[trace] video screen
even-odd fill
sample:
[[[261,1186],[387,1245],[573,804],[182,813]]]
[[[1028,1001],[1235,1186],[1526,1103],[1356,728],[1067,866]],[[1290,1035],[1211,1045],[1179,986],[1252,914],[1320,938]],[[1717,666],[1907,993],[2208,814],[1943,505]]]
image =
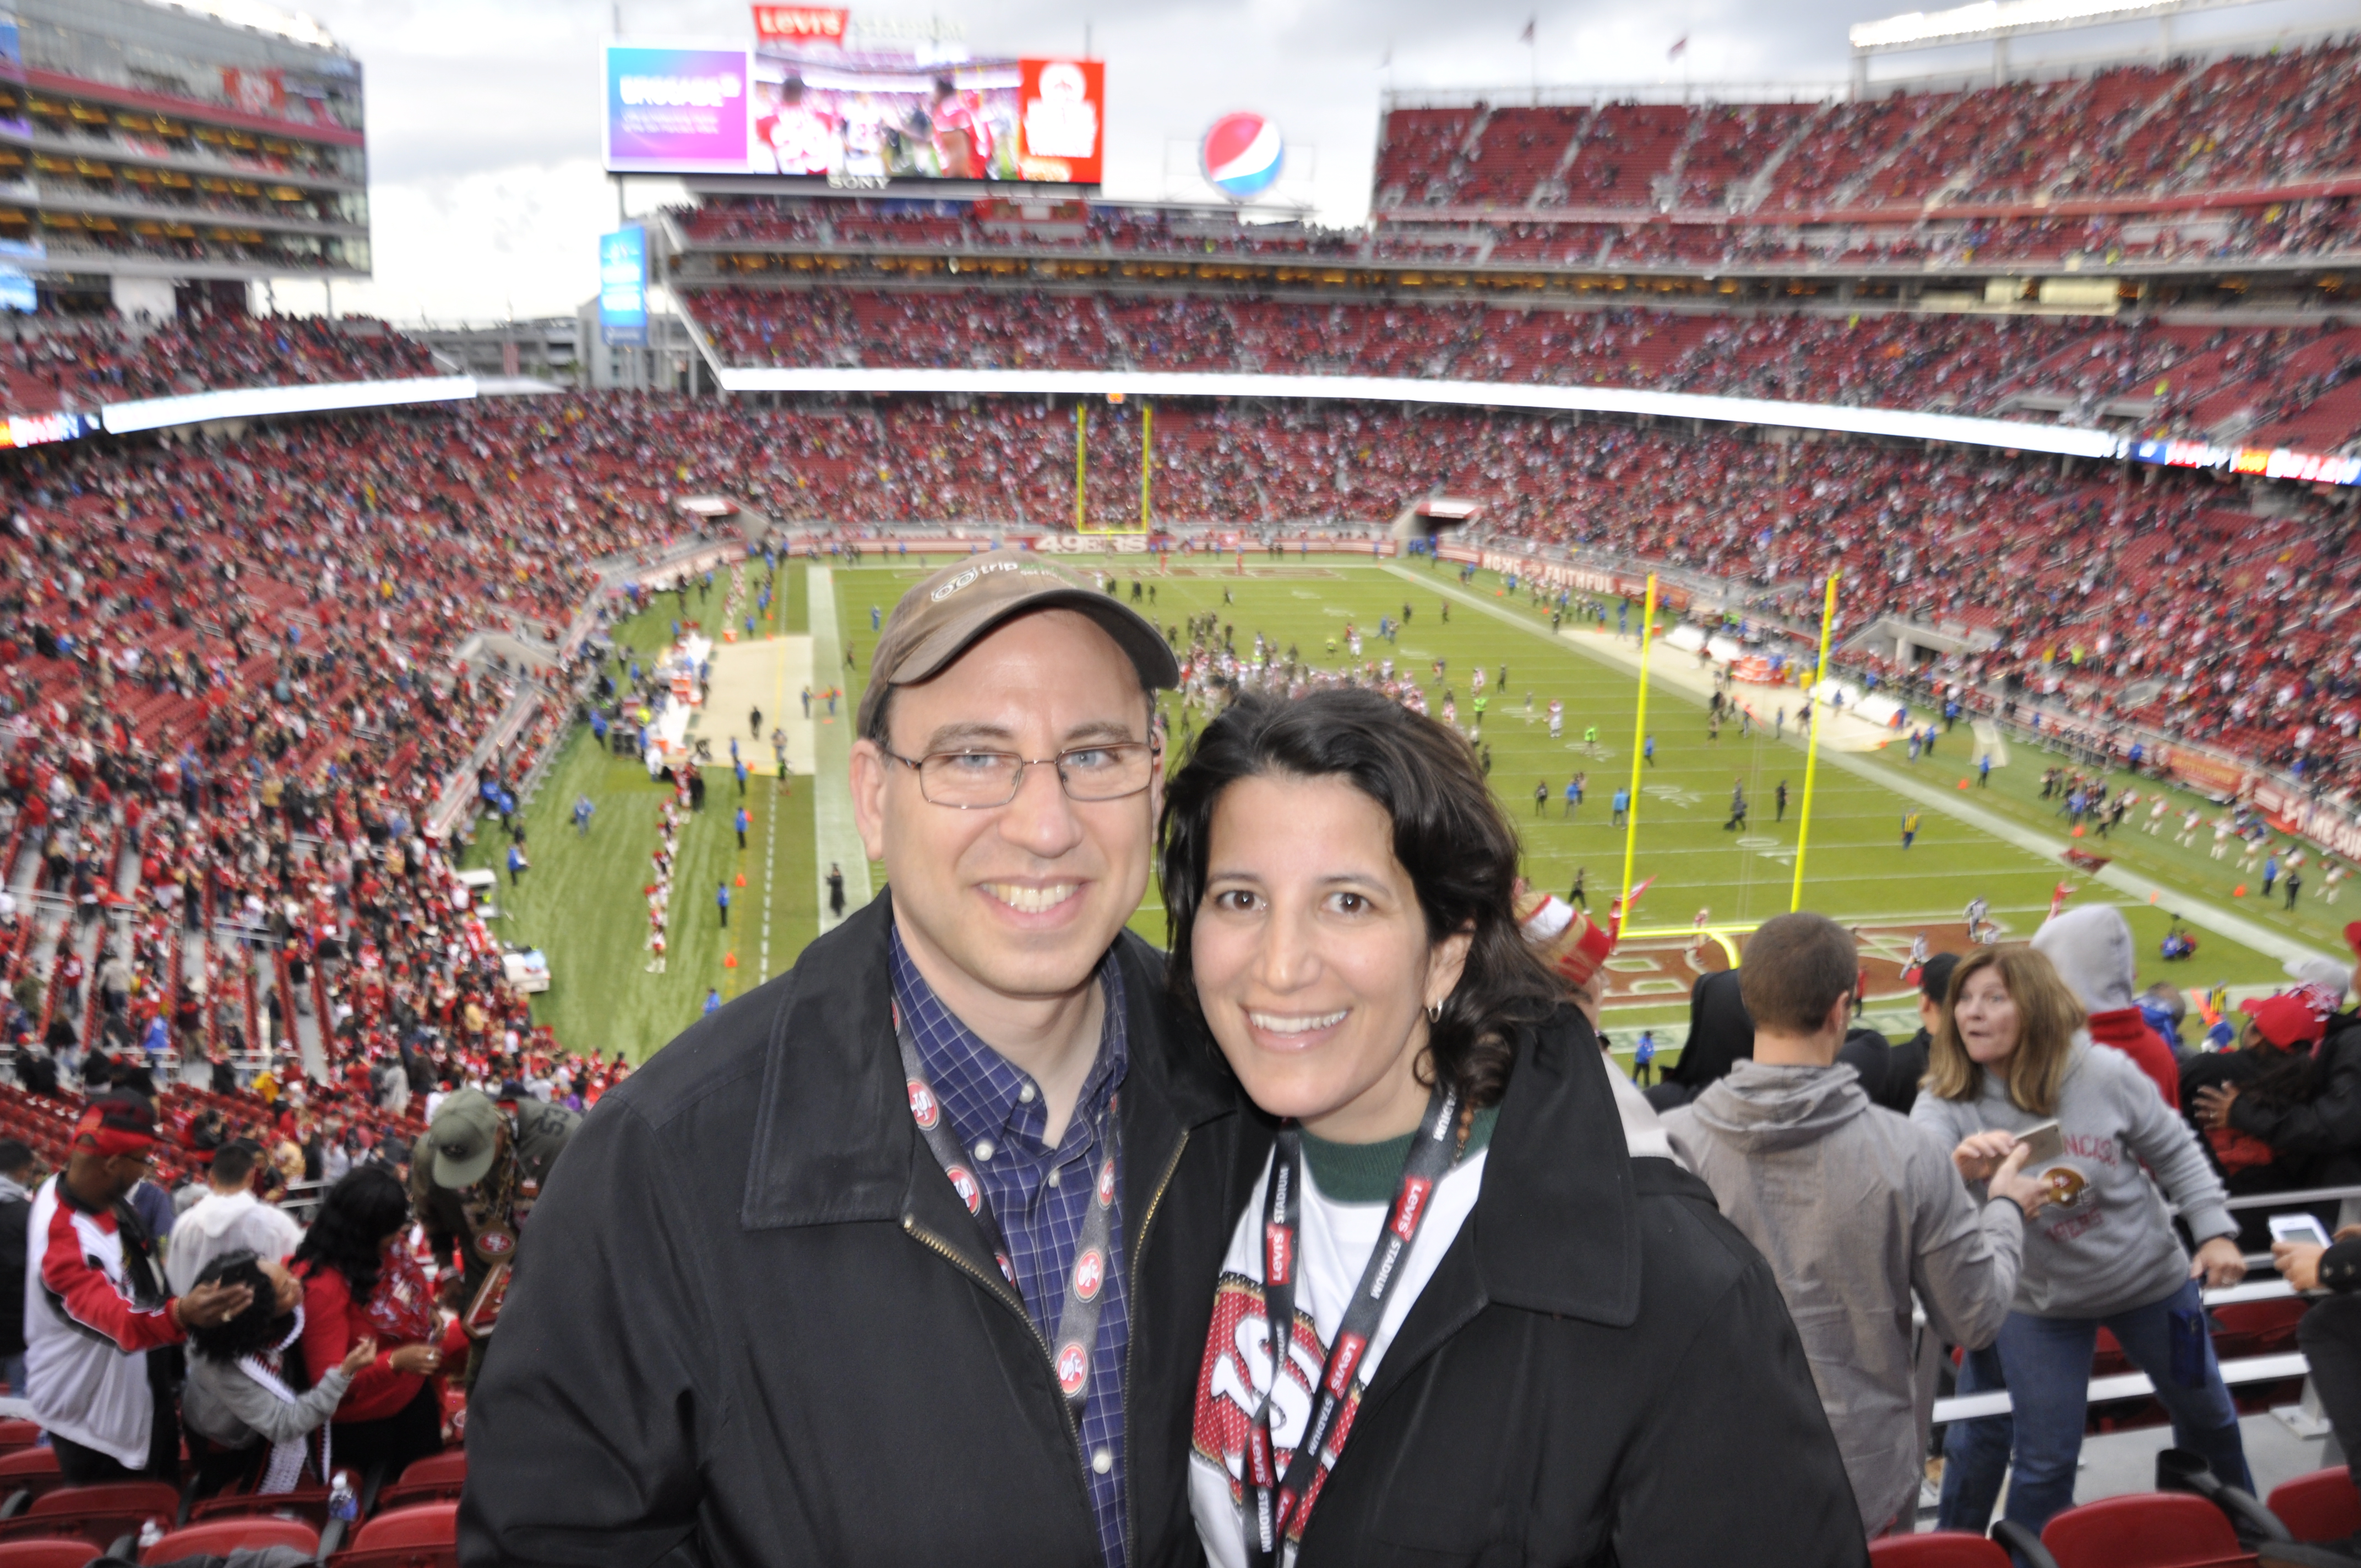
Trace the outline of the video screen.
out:
[[[834,44],[765,39],[752,49],[609,45],[606,166],[612,171],[767,174],[862,190],[940,181],[1094,185],[1100,183],[1104,130],[1103,63],[1095,60],[1036,59],[939,61],[862,54]]]
[[[833,179],[840,183],[926,180],[1098,183],[1102,138],[1101,66],[1095,61],[1016,60],[918,65],[905,61],[869,63],[807,51],[759,50],[755,52],[751,154],[754,172]]]

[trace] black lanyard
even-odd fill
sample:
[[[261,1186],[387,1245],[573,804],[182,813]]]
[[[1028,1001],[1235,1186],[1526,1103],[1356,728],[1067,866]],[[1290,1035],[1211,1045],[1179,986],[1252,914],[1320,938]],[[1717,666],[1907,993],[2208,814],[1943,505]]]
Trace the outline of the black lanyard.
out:
[[[1117,1097],[1110,1097],[1107,1113],[1097,1129],[1104,1154],[1068,1277],[1052,1352],[1053,1372],[1076,1423],[1082,1419],[1094,1357],[1106,1277],[1112,1266],[1111,1237],[1119,1146]],[[907,1023],[897,1003],[893,1009],[899,1051],[906,1074],[911,1113],[924,1140],[979,1225],[1004,1277],[1022,1296],[1005,1239],[983,1190],[967,1163],[969,1157],[950,1130],[948,1113],[934,1092],[921,1063]]]
[[[1271,1366],[1267,1390],[1251,1420],[1244,1477],[1254,1507],[1246,1544],[1252,1568],[1271,1568],[1279,1562],[1287,1528],[1323,1461],[1333,1465],[1343,1446],[1336,1419],[1386,1305],[1388,1290],[1426,1218],[1436,1185],[1458,1159],[1468,1134],[1458,1123],[1456,1092],[1437,1083],[1413,1139],[1386,1222],[1328,1350],[1303,1430],[1283,1477],[1276,1473],[1276,1450],[1271,1432],[1273,1398],[1292,1351],[1295,1286],[1301,1262],[1299,1236],[1302,1165],[1300,1128],[1291,1120],[1280,1125],[1266,1190],[1262,1293]]]

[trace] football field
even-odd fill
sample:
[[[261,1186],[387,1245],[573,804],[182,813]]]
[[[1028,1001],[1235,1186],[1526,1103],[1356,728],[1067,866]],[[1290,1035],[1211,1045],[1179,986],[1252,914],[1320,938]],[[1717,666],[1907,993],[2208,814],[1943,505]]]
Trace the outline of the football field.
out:
[[[725,767],[713,773],[705,810],[683,830],[665,971],[647,972],[645,883],[663,790],[635,759],[604,757],[580,731],[524,812],[534,865],[513,893],[503,879],[501,935],[547,952],[554,981],[533,1008],[568,1047],[647,1055],[694,1019],[709,987],[726,1000],[785,970],[820,927],[819,876],[831,860],[846,866],[853,903],[865,893],[840,762],[880,618],[926,569],[915,559],[823,571],[797,563],[780,571],[781,600],[757,636],[808,636],[815,686],[845,688],[837,716],[813,707],[818,775],[752,782],[749,848],[741,853],[731,825],[739,796]],[[2208,804],[2177,793],[2163,833],[2144,832],[2153,784],[2117,777],[2146,798],[2114,838],[2070,840],[2066,823],[2038,794],[2041,770],[2061,759],[2018,743],[1982,788],[1973,783],[1976,740],[1963,723],[1921,761],[1831,730],[1817,766],[1802,904],[1859,929],[1872,971],[1872,1021],[1898,1034],[1916,1025],[1900,970],[1915,934],[1938,950],[1964,946],[1963,908],[1982,895],[2010,941],[2031,935],[2063,882],[2074,906],[2120,905],[2138,938],[2142,983],[2270,988],[2290,955],[2344,951],[2338,930],[2357,913],[2308,899],[2291,912],[2210,855],[2210,828],[2189,849],[2173,843],[2182,806]],[[1269,563],[1250,554],[1244,575],[1207,558],[1109,557],[1126,600],[1138,573],[1142,612],[1163,626],[1212,611],[1246,653],[1257,633],[1314,665],[1342,667],[1347,623],[1360,631],[1364,662],[1389,659],[1421,680],[1438,716],[1448,686],[1465,730],[1473,720],[1470,674],[1482,668],[1489,704],[1479,731],[1494,787],[1523,839],[1527,877],[1563,896],[1581,875],[1591,911],[1603,916],[1621,879],[1625,840],[1609,802],[1631,778],[1638,697],[1636,636],[1617,638],[1612,600],[1604,625],[1552,634],[1547,613],[1485,573],[1463,587],[1454,568],[1340,559]],[[1725,945],[1791,904],[1806,758],[1793,717],[1795,694],[1741,688],[1765,722],[1747,734],[1731,719],[1712,738],[1697,661],[1659,644],[1652,657],[1648,713],[1654,759],[1642,762],[1634,880],[1653,879],[1614,961],[1608,1029],[1625,1047],[1642,1025],[1677,1041],[1694,973],[1727,964]],[[618,643],[650,651],[670,641],[672,599],[618,629]],[[2177,914],[2200,938],[2195,959],[2168,964],[2158,947]],[[1161,946],[1168,933],[1153,883],[1134,927]],[[499,864],[498,822],[484,822],[470,863]],[[2112,861],[2092,876],[2059,858],[2070,841]],[[580,794],[597,806],[590,835],[577,839],[569,817]],[[1178,704],[1166,700],[1176,765],[1186,753]],[[1727,827],[1734,785],[1751,803],[1743,828]],[[806,587],[814,571],[831,587],[815,618]],[[714,891],[732,883],[730,927],[719,926]],[[1553,698],[1564,704],[1564,734],[1553,740],[1544,716]],[[1718,938],[1700,947],[1687,934],[1701,914]],[[1380,616],[1403,622],[1390,643],[1376,634]],[[1585,774],[1582,802],[1569,809],[1565,787]],[[1916,810],[1916,841],[1902,845],[1904,817]]]

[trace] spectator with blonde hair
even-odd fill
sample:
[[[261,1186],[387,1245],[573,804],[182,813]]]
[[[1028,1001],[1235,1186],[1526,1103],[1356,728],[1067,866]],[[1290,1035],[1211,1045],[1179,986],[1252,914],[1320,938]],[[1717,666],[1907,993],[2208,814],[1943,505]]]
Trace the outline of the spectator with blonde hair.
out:
[[[1955,1423],[1948,1431],[1939,1528],[1983,1532],[2012,1458],[2006,1518],[2035,1531],[2071,1503],[2097,1332],[2103,1326],[2151,1379],[2172,1418],[2175,1445],[2200,1453],[2224,1483],[2252,1489],[2235,1409],[2209,1342],[2199,1286],[2235,1284],[2245,1268],[2223,1189],[2188,1127],[2129,1057],[2091,1044],[2081,1003],[2043,953],[2015,948],[1978,949],[1955,970],[1931,1047],[1927,1080],[1911,1116],[1941,1136],[1971,1189],[1988,1182],[2024,1137],[2037,1151],[2025,1169],[2049,1190],[2050,1206],[2026,1231],[2022,1270],[2012,1309],[1992,1349],[1962,1359],[1960,1392],[2008,1387],[2013,1415]],[[2173,1231],[2169,1197],[2201,1243],[2192,1260]]]

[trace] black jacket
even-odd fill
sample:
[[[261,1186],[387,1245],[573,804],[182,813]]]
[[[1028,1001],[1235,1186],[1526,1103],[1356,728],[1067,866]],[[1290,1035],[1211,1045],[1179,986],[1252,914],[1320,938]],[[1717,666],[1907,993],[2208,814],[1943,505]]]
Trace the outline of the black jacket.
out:
[[[1854,1067],[1865,1092],[1873,1103],[1905,1116],[1909,1115],[1927,1069],[1932,1037],[1924,1027],[1901,1045],[1894,1045],[1879,1031],[1857,1026],[1849,1030],[1837,1058],[1838,1064]]]
[[[27,1234],[31,1199],[11,1182],[5,1196],[0,1198],[0,1354],[14,1355],[24,1353],[24,1279],[27,1265]],[[22,1388],[10,1390],[21,1398]]]
[[[1079,1450],[1045,1347],[912,1122],[890,1022],[889,896],[881,896],[807,948],[793,970],[704,1019],[600,1101],[560,1157],[535,1212],[470,1409],[470,1471],[459,1530],[465,1563],[684,1564],[1095,1564],[1100,1555]],[[1200,1552],[1185,1494],[1191,1397],[1231,1221],[1247,1200],[1269,1144],[1209,1046],[1176,1040],[1164,1025],[1160,959],[1136,937],[1122,938],[1130,1063],[1121,1095],[1129,1350],[1124,1407],[1134,1568],[1196,1562]]]
[[[1521,1051],[1492,1138],[1477,1203],[1387,1350],[1307,1528],[1297,1568],[1369,1568],[1527,1563],[1683,1568],[1742,1562],[1753,1568],[1846,1568],[1868,1558],[1849,1482],[1795,1331],[1768,1264],[1719,1213],[1708,1188],[1667,1157],[1631,1157],[1590,1027],[1565,1009]]]
[[[2347,1014],[2333,1016],[2318,1048],[2288,1063],[2288,1070],[2273,1073],[2265,1066],[2257,1074],[2269,1084],[2250,1083],[2231,1103],[2229,1125],[2270,1145],[2276,1166],[2284,1167],[2289,1179],[2305,1185],[2341,1185],[2361,1180],[2361,1017]],[[2184,1089],[2183,1100],[2193,1101],[2193,1091]],[[2260,1058],[2260,1052],[2235,1053]]]

